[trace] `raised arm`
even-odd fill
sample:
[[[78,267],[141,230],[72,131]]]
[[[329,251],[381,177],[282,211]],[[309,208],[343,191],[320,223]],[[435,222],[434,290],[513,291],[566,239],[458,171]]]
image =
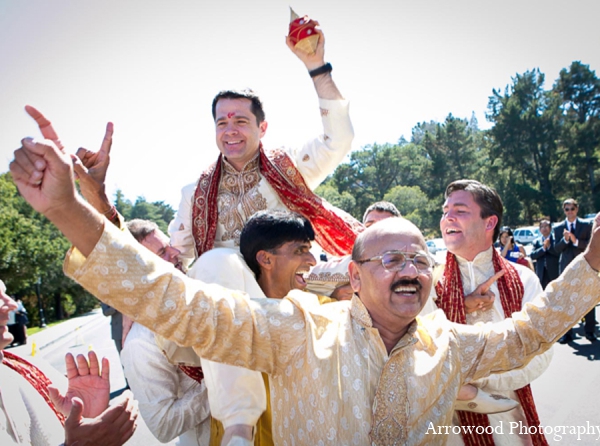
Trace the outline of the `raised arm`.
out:
[[[286,43],[288,47],[301,61],[305,65],[306,69],[310,72],[326,65],[324,53],[325,40],[324,35],[316,21],[317,26],[315,29],[319,36],[317,47],[314,53],[307,53],[307,52],[295,47],[290,36],[286,37]],[[344,99],[333,80],[330,70],[326,72],[312,77],[318,97],[322,99],[336,100],[340,100]]]
[[[467,379],[477,379],[485,377],[490,373],[504,372],[525,365],[535,356],[545,351],[600,300],[597,290],[600,289],[600,278],[598,274],[600,270],[600,216],[596,216],[592,239],[583,255],[575,258],[557,280],[550,283],[544,292],[525,305],[522,311],[514,313],[512,317],[497,323],[471,327],[455,325],[459,338],[463,344],[462,359]]]

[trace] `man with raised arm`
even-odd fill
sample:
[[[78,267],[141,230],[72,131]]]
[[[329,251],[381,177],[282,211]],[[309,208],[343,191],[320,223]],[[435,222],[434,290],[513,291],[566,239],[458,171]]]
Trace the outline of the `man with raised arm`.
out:
[[[315,229],[317,242],[327,251],[335,255],[349,254],[357,232],[361,229],[360,223],[341,210],[334,208],[312,192],[341,162],[350,151],[354,134],[348,111],[348,104],[338,89],[331,75],[331,65],[325,63],[325,39],[321,30],[316,28],[319,38],[315,53],[308,53],[294,46],[291,39],[287,37],[287,45],[305,66],[313,82],[318,98],[324,132],[298,149],[281,149],[263,148],[261,140],[266,133],[268,125],[260,98],[251,90],[228,90],[219,92],[213,100],[212,109],[216,133],[216,143],[221,153],[217,161],[202,174],[197,182],[183,189],[181,203],[175,218],[168,227],[172,245],[181,251],[184,262],[189,262],[213,247],[238,247],[240,234],[246,220],[258,210],[289,210],[299,213],[308,219]],[[290,101],[297,100],[290,91]]]
[[[456,399],[461,384],[522,366],[548,348],[600,299],[597,292],[600,287],[600,215],[595,218],[594,235],[583,255],[576,258],[547,290],[510,318],[497,323],[471,326],[449,322],[440,310],[422,318],[417,317],[429,295],[432,284],[432,262],[420,230],[403,218],[391,218],[378,223],[357,236],[349,272],[355,295],[351,301],[318,306],[301,291],[294,291],[283,299],[249,299],[240,292],[190,279],[138,245],[129,234],[118,230],[79,197],[74,188],[71,158],[48,141],[37,142],[25,137],[11,164],[11,174],[21,194],[37,211],[43,213],[75,245],[65,264],[65,272],[102,300],[183,346],[191,346],[202,357],[269,373],[273,406],[275,444],[316,444],[321,441],[333,444],[445,444]],[[501,271],[474,290],[474,295],[488,295],[492,283],[505,272]]]

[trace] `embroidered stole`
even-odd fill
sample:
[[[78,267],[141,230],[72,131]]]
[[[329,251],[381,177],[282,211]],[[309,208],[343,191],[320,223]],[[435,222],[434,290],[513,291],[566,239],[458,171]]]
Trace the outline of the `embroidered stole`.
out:
[[[449,320],[457,323],[466,324],[466,316],[464,304],[464,293],[459,266],[455,256],[448,252],[443,276],[436,285],[436,290],[438,298],[436,302],[438,307],[443,310]],[[505,317],[510,317],[513,312],[521,311],[524,287],[516,269],[493,248],[492,260],[495,272],[505,269],[505,274],[497,282],[502,306]],[[535,406],[530,384],[515,391],[518,397],[529,426],[539,426],[540,422]],[[464,411],[457,411],[462,426],[489,426],[489,420],[488,415]],[[467,434],[463,432],[462,436],[466,446],[494,445],[493,434]],[[548,445],[543,433],[530,434],[533,446]]]
[[[66,418],[55,406],[50,399],[48,387],[52,383],[39,368],[20,357],[6,350],[3,351],[4,358],[2,362],[8,367],[12,369],[25,378],[37,391],[43,398],[53,411],[63,426],[64,426]]]
[[[273,188],[284,205],[291,211],[299,213],[308,219],[314,228],[316,241],[326,251],[339,256],[350,254],[357,234],[363,230],[362,224],[345,212],[334,207],[312,192],[289,156],[281,149],[265,152],[261,143],[259,150],[259,169],[261,174]],[[216,163],[203,172],[198,181],[194,195],[192,215],[192,230],[198,256],[214,247],[218,220],[218,205],[217,200],[220,180],[222,172],[222,155],[220,155]]]

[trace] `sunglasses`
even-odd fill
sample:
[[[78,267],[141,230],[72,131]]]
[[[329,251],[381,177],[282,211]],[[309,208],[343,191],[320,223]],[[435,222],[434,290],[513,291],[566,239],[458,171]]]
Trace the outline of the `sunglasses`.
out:
[[[566,212],[574,211],[577,208],[573,207],[565,207],[564,210]]]
[[[433,261],[428,255],[421,253],[407,253],[399,251],[388,251],[382,255],[373,257],[368,259],[360,260],[356,261],[356,263],[361,264],[374,261],[380,261],[384,269],[391,272],[394,271],[401,271],[405,266],[407,261],[412,262],[415,267],[420,271],[425,272],[429,271],[433,266]]]

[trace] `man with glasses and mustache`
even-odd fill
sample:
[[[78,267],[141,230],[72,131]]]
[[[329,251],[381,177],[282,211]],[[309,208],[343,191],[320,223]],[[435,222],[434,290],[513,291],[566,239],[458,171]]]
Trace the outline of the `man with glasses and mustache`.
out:
[[[357,236],[349,269],[351,283],[356,294],[351,301],[320,305],[300,290],[291,291],[284,299],[248,299],[244,293],[190,279],[143,248],[128,234],[113,226],[78,195],[73,184],[72,160],[51,141],[38,142],[25,137],[9,169],[22,196],[39,212],[45,215],[74,245],[65,262],[65,272],[105,302],[182,345],[193,347],[197,354],[208,359],[262,371],[271,375],[274,444],[316,444],[321,441],[333,444],[404,444],[408,445],[445,444],[460,385],[526,365],[537,354],[544,351],[597,302],[600,285],[600,216],[596,216],[594,234],[584,254],[573,261],[557,281],[522,311],[499,323],[470,326],[450,322],[439,310],[423,318],[417,317],[429,296],[433,280],[432,261],[424,270],[427,247],[419,229],[403,218],[390,218],[378,223]],[[506,272],[502,271],[485,280],[473,293],[486,297],[493,282]],[[562,311],[564,296],[570,297],[570,311]]]
[[[563,209],[566,217],[564,221],[554,227],[553,233],[556,245],[556,250],[559,254],[559,273],[562,273],[575,257],[585,250],[591,238],[592,224],[582,220],[577,217],[578,209],[578,204],[575,199],[569,198],[563,202]],[[590,342],[596,342],[595,327],[596,323],[595,312],[595,307],[585,316],[585,322],[584,326],[585,336]],[[571,328],[559,341],[562,345],[574,340],[575,334]]]

